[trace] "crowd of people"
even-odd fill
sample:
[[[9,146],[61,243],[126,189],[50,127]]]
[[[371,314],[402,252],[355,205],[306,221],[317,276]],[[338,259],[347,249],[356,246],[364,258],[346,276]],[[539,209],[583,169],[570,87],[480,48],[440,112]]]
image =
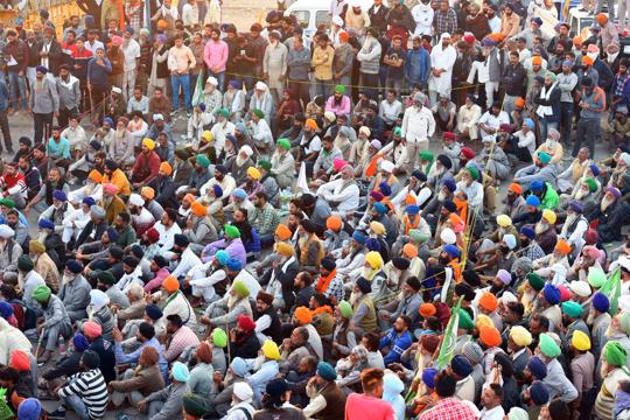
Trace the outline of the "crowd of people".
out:
[[[329,21],[308,39],[296,17],[274,9],[247,31],[222,21],[218,1],[143,2],[103,0],[96,15],[70,16],[59,29],[44,9],[30,29],[19,19],[1,34],[5,77],[0,78],[0,120],[5,156],[0,178],[0,377],[2,417],[23,420],[67,418],[99,419],[109,415],[157,420],[178,419],[515,420],[630,419],[630,119],[630,62],[621,49],[630,13],[625,0],[603,13],[603,1],[582,3],[595,19],[585,38],[560,19],[551,34],[539,14],[559,15],[554,1],[455,2],[375,2],[367,10],[354,0],[331,0]],[[21,115],[33,116],[33,135],[12,139],[10,122]]]

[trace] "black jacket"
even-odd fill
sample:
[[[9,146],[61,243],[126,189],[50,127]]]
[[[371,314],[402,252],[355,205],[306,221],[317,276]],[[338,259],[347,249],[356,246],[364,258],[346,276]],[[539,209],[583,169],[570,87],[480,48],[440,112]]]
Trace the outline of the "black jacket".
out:
[[[232,360],[236,357],[240,357],[245,359],[252,358],[256,358],[258,354],[258,350],[260,349],[260,342],[255,332],[253,331],[247,333],[247,336],[239,340],[230,343],[230,355]]]
[[[503,80],[506,94],[512,96],[522,97],[525,91],[527,82],[527,73],[522,64],[518,63],[516,66],[509,64],[503,69]]]
[[[383,5],[381,5],[380,9],[375,13],[375,7],[373,4],[368,10],[368,15],[370,19],[371,26],[376,28],[380,33],[384,34],[387,29],[387,19],[389,12],[389,8]]]

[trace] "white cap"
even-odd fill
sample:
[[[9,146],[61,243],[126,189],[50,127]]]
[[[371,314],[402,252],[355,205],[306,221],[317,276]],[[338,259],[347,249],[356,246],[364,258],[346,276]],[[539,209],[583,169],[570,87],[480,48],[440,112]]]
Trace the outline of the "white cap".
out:
[[[97,311],[110,303],[110,300],[106,293],[98,289],[94,289],[90,291],[90,303]]]
[[[112,88],[112,92],[119,94],[123,93],[122,92],[121,88],[117,87],[118,86],[113,86]]]
[[[207,84],[210,84],[216,87],[217,85],[218,87],[218,81],[215,77],[211,76],[209,76],[206,81]]]
[[[233,386],[233,393],[240,401],[245,402],[250,402],[253,397],[253,391],[251,387],[248,383],[244,382],[236,382]]]
[[[153,117],[153,121],[161,120],[165,120],[164,119],[163,115],[158,113],[159,114],[154,114]]]
[[[369,127],[365,126],[363,126],[359,128],[359,134],[363,134],[368,137],[371,135],[371,131]]]
[[[244,153],[248,155],[248,156],[252,156],[253,155],[253,151],[251,147],[248,145],[243,145],[239,150],[239,154],[242,153]]]
[[[332,18],[332,22],[333,24],[338,26],[343,27],[344,23],[341,17],[337,15]]]
[[[258,81],[257,83],[256,81],[255,88],[257,90],[265,91],[269,88],[268,87],[264,82],[260,81]]]
[[[453,230],[449,228],[445,228],[441,231],[440,236],[440,238],[444,244],[454,244],[456,241],[456,236]]]
[[[332,123],[333,122],[336,120],[336,116],[333,112],[329,111],[326,111],[324,114],[324,116],[328,121]]]
[[[395,167],[394,163],[391,162],[386,160],[382,160],[380,163],[380,169],[388,173],[392,173],[394,171]]]
[[[13,237],[15,233],[13,229],[7,225],[5,224],[1,224],[0,227],[0,238],[8,239],[9,238]]]
[[[591,295],[591,289],[589,284],[585,281],[581,280],[576,280],[578,281],[573,281],[569,283],[568,287],[570,291],[577,295],[581,297],[587,297]]]
[[[129,198],[129,204],[133,205],[137,207],[143,207],[145,203],[145,201],[140,195],[136,193],[132,193]]]

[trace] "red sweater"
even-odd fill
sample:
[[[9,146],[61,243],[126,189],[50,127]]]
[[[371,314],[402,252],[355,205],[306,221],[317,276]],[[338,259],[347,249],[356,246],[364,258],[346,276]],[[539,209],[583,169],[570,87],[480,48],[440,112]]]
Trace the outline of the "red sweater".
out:
[[[147,156],[145,153],[140,153],[137,158],[132,170],[134,181],[139,182],[149,183],[158,175],[161,162],[159,155],[155,151],[151,151]]]
[[[345,409],[345,420],[395,420],[394,410],[390,403],[380,399],[363,394],[353,393],[348,396]]]

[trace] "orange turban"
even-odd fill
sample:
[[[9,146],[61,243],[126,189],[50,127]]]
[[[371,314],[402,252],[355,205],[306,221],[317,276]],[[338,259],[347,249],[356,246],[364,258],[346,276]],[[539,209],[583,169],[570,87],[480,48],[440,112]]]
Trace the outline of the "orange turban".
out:
[[[425,318],[429,318],[427,317],[434,316],[437,312],[437,310],[435,306],[431,303],[425,303],[419,306],[419,314]]]
[[[313,130],[317,130],[318,128],[316,121],[313,119],[307,119],[305,122],[304,126]]]
[[[25,352],[21,350],[13,350],[10,356],[9,366],[13,368],[19,372],[23,372],[30,371],[31,367],[29,356]]]
[[[340,41],[346,43],[344,42],[348,42],[349,38],[349,34],[347,32],[343,31],[341,31],[338,36]]]
[[[486,326],[485,325],[480,327],[479,331],[479,335],[481,343],[490,348],[492,347],[496,347],[500,346],[502,342],[501,335],[498,329],[494,327]]]
[[[539,56],[534,56],[532,59],[532,64],[535,65],[541,65],[542,63],[542,58]]]
[[[515,101],[515,105],[517,108],[521,108],[525,107],[526,103],[526,102],[524,98],[518,97]]]
[[[600,26],[605,26],[608,22],[609,21],[608,16],[602,13],[600,13],[595,16],[596,20]]]
[[[163,162],[160,164],[159,171],[160,171],[164,173],[168,176],[169,176],[172,174],[173,170],[171,165],[167,162]]]
[[[302,325],[308,324],[312,322],[312,313],[307,307],[301,306],[295,309],[294,315],[295,319]]]
[[[207,215],[207,208],[203,204],[198,201],[193,201],[191,205],[191,210],[193,214],[194,215],[198,217],[203,217]]]
[[[573,42],[574,46],[581,46],[583,42],[583,40],[581,36],[576,36],[573,38]]]
[[[408,194],[405,198],[405,204],[408,205],[416,205],[417,203],[417,201],[414,195],[412,194]]]
[[[280,240],[285,241],[289,240],[291,238],[292,234],[291,230],[284,224],[279,224],[275,230],[275,234]]]
[[[403,255],[408,258],[414,258],[418,256],[418,250],[416,246],[410,243],[408,243],[403,246]]]
[[[155,196],[155,191],[153,188],[144,186],[146,187],[142,187],[140,191],[140,195],[145,199],[152,200]]]
[[[563,239],[559,239],[556,244],[555,246],[555,250],[556,250],[561,254],[564,256],[568,255],[571,251],[571,247],[569,243],[565,240]]]
[[[92,169],[94,170],[91,170],[88,176],[88,179],[93,182],[97,183],[101,183],[103,179],[103,175],[98,171],[96,169]]]
[[[521,195],[523,190],[521,185],[517,183],[511,183],[509,186],[509,191],[511,191],[519,195]]]
[[[588,65],[592,66],[594,62],[592,58],[588,56],[583,56],[582,58],[582,62],[584,65]]]
[[[162,287],[169,293],[173,293],[178,290],[179,290],[180,286],[179,281],[174,276],[170,275],[163,280]]]
[[[326,225],[327,229],[334,231],[340,231],[343,223],[341,218],[338,216],[329,216],[326,221]]]
[[[482,308],[489,312],[492,312],[496,310],[498,306],[498,301],[497,297],[493,294],[489,292],[484,292],[480,298],[479,303],[480,308]]]

